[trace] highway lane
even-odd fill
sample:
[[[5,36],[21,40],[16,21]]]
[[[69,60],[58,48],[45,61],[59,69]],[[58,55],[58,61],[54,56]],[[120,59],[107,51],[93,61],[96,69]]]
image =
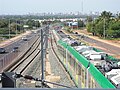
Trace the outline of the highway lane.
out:
[[[20,47],[24,44],[29,42],[31,39],[35,38],[35,34],[31,33],[31,34],[26,36],[26,38],[29,40],[25,41],[21,39],[23,38],[20,38],[16,41],[12,41],[12,43],[7,43],[9,44],[4,47],[6,49],[6,53],[0,54],[0,58],[4,57],[5,56],[11,52],[12,52],[14,47],[16,46]]]
[[[104,48],[103,50],[111,54],[119,55],[120,53],[120,48],[106,43],[93,39],[88,37],[84,37],[83,40],[96,46]]]
[[[80,39],[84,40],[84,41],[89,43],[94,47],[96,47],[101,50],[111,55],[115,55],[116,56],[120,55],[120,48],[116,46],[106,43],[102,41],[97,40],[93,38],[88,37],[90,36],[86,36],[79,34],[76,36]]]

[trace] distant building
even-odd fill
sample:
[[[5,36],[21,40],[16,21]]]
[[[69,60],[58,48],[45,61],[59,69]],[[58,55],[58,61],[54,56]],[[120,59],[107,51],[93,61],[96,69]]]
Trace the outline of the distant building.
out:
[[[78,22],[67,22],[67,25],[73,29],[77,29],[78,27]]]
[[[77,29],[78,27],[78,22],[73,22],[72,25],[72,29]]]

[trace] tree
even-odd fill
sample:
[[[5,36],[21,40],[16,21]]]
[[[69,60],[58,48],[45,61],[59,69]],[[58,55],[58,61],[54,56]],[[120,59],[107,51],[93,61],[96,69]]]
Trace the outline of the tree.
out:
[[[108,33],[109,37],[116,38],[120,38],[120,21],[116,22],[111,23],[111,25],[110,25]]]
[[[47,21],[42,21],[43,26],[44,25],[47,25]]]
[[[119,22],[120,18],[120,13],[116,14],[117,18],[116,18]]]
[[[1,19],[0,22],[0,28],[4,28],[8,26],[8,21],[5,19]]]
[[[31,19],[27,21],[26,24],[27,25],[28,25],[30,29],[33,29],[33,27],[35,24],[34,20],[31,20]]]
[[[97,35],[101,37],[103,37],[103,36],[104,30],[103,32],[104,29],[103,24],[104,26],[104,22],[102,21],[98,23],[97,23],[95,28],[96,30]]]
[[[84,27],[85,25],[83,21],[82,20],[78,20],[78,27]]]
[[[16,30],[17,24],[13,22],[13,23],[10,24],[10,27],[11,31],[15,31]]]
[[[0,34],[8,34],[9,32],[10,31],[6,28],[0,28]]]
[[[85,26],[87,27],[87,31],[90,32],[92,32],[92,25],[93,27],[92,22],[90,22]]]
[[[92,22],[93,20],[92,16],[87,16],[87,22]]]
[[[32,26],[39,27],[41,26],[39,22],[40,21],[35,21],[35,25]]]
[[[90,21],[87,26],[88,31],[92,33],[93,35],[97,35],[101,37],[108,37],[109,36],[108,34],[108,31],[110,35],[110,33],[114,33],[112,32],[114,31],[110,31],[110,32],[109,31],[110,28],[109,28],[112,22],[116,21],[110,17],[112,17],[112,13],[111,12],[103,11],[99,17],[95,20],[93,20],[95,21],[91,23]]]
[[[103,19],[110,19],[112,17],[112,13],[110,12],[104,11],[102,12],[100,17]]]

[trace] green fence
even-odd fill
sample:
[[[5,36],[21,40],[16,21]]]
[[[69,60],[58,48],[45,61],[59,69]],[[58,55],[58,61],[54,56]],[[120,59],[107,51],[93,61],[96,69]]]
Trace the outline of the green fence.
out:
[[[89,69],[88,70],[89,72],[100,86],[103,88],[116,88],[102,73],[92,64],[88,61],[90,60],[88,60],[83,56],[77,52],[74,48],[69,45],[61,40],[59,40],[58,43],[59,44],[61,45],[69,51],[74,57],[75,58],[80,62],[78,63],[81,63],[87,70],[89,64]],[[95,51],[100,52],[102,51],[95,48],[94,49]],[[111,59],[114,60],[114,58],[110,56],[107,56]]]
[[[118,60],[112,56],[108,55],[107,59],[109,60],[116,61]],[[96,48],[93,48],[93,50],[95,50],[97,52],[101,52],[103,51]]]

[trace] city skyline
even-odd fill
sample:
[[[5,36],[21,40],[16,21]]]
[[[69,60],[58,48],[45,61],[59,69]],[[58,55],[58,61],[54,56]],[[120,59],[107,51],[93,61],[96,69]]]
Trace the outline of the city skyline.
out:
[[[0,15],[5,14],[16,15],[14,14],[21,15],[31,13],[71,13],[69,12],[76,13],[83,13],[83,14],[87,13],[87,14],[91,12],[96,12],[109,11],[113,13],[118,13],[120,10],[120,4],[119,6],[120,0],[96,0],[98,1],[94,0],[49,0],[51,1],[43,0],[33,0],[35,1],[29,0],[18,0],[20,1],[16,0],[0,0]]]

